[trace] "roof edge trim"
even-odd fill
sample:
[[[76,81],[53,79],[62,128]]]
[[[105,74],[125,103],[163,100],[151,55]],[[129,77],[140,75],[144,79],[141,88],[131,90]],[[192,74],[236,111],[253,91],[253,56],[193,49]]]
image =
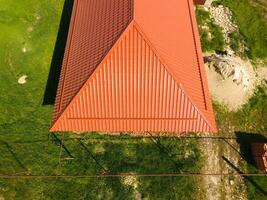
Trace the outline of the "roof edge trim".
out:
[[[196,18],[194,9],[194,5],[193,0],[187,0],[188,2],[188,7],[190,14],[190,18],[192,29],[194,36],[194,43],[196,51],[196,54],[198,62],[199,66],[198,64],[201,80],[201,84],[202,84],[204,99],[205,97],[206,110],[209,111],[209,110],[213,112],[212,106],[210,93],[209,92],[207,78],[206,73],[204,68],[204,64],[201,46],[198,28],[197,21],[196,23]]]
[[[193,2],[190,0],[187,0],[189,13],[190,19],[191,24],[190,22],[191,27],[192,31],[192,32],[194,43],[196,56],[198,65],[198,69],[200,74],[201,80],[200,78],[201,86],[202,90],[204,99],[204,106],[207,111],[207,101],[206,92],[204,87],[203,78],[203,74],[201,70],[199,54],[200,54],[198,47],[197,49],[196,33],[195,29],[194,28],[193,19],[192,8],[192,4],[190,4],[190,1]]]
[[[64,92],[64,88],[66,73],[68,69],[68,67],[67,66],[71,49],[71,45],[73,38],[73,33],[75,29],[75,23],[77,15],[77,10],[79,2],[80,1],[74,0],[73,11],[71,12],[74,12],[73,18],[71,24],[72,22],[72,26],[70,26],[70,30],[68,31],[71,31],[70,35],[70,39],[68,49],[69,49],[66,60],[66,68],[63,70],[66,71],[62,74],[64,75],[63,78],[61,93],[59,101],[59,112],[61,112],[61,103]]]

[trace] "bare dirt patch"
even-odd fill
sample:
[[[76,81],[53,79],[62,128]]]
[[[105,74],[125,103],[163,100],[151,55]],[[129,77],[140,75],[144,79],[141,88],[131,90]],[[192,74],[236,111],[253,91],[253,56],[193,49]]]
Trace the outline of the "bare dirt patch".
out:
[[[239,148],[238,144],[234,141],[226,141],[214,139],[203,139],[200,143],[200,147],[205,159],[204,165],[201,172],[207,174],[211,173],[218,174],[222,174],[237,173],[233,167],[229,166],[229,162],[234,166],[239,167],[240,160],[241,158],[238,152]],[[244,179],[240,176],[204,176],[202,180],[202,185],[204,193],[205,200],[219,200],[223,199],[232,200],[243,200],[247,199],[246,187],[244,181]],[[236,149],[235,151],[233,147]]]
[[[233,68],[234,70],[233,74],[232,72],[226,76],[224,76],[216,71],[215,65],[209,65],[211,66],[206,65],[206,69],[210,92],[213,98],[220,103],[224,104],[228,106],[230,110],[236,110],[246,103],[253,93],[254,89],[258,82],[257,81],[256,74],[250,61],[246,61],[241,59],[242,58],[235,56],[230,57],[226,57],[232,62],[236,64]],[[242,80],[236,80],[240,78]],[[239,73],[239,75],[236,74]]]
[[[203,154],[205,160],[204,165],[202,169],[202,173],[220,173],[221,171],[219,160],[219,147],[216,143],[209,140],[201,140],[201,144],[200,147]],[[204,195],[206,200],[217,200],[221,199],[221,194],[220,189],[222,182],[222,180],[220,176],[204,176],[202,182],[203,180],[203,190],[205,193]]]

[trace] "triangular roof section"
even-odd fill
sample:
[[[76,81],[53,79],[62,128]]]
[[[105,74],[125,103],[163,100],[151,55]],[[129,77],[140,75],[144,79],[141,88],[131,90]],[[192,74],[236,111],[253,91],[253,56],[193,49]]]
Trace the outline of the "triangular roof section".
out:
[[[54,122],[51,131],[75,131],[79,132],[94,131],[108,131],[112,132],[123,131],[143,132],[147,131],[156,132],[174,132],[178,133],[190,131],[217,132],[208,91],[207,84],[193,8],[192,0],[183,0],[179,1],[171,0],[168,5],[162,0],[136,0],[126,5],[131,5],[131,15],[132,21],[122,33],[116,32],[120,35],[112,47],[108,46],[109,50],[90,74],[82,85],[76,88],[75,97],[71,97],[64,109],[59,112],[55,105]],[[75,75],[77,69],[71,67],[70,71]],[[65,67],[69,68],[70,64],[65,60]],[[81,47],[81,51],[86,51],[86,45]],[[101,2],[110,2],[107,0],[101,0]],[[117,0],[119,2],[126,2]]]
[[[133,5],[132,7],[133,0],[74,0],[70,25],[66,48],[59,82],[54,110],[52,120],[53,118],[53,123],[57,120],[83,85],[94,71],[117,40],[133,19]]]

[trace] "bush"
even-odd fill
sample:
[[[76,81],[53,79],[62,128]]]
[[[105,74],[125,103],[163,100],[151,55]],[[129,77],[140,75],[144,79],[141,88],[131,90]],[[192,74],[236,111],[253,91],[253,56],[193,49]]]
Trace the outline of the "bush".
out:
[[[238,26],[239,26],[240,32],[244,39],[248,48],[246,54],[249,58],[254,59],[267,59],[267,25],[264,19],[264,13],[261,8],[256,6],[252,6],[249,0],[241,0],[237,1],[229,0],[220,0],[217,2],[229,8],[233,13],[234,18]],[[235,44],[231,44],[236,48]]]
[[[196,11],[197,21],[199,25],[199,29],[201,41],[202,48],[203,52],[216,51],[222,51],[224,50],[225,42],[222,31],[222,29],[211,21],[210,17],[209,12],[206,11],[198,7]],[[208,29],[202,28],[204,26],[208,27]]]
[[[240,34],[238,32],[234,32],[229,35],[231,39],[230,42],[230,46],[233,51],[238,52],[240,48]]]

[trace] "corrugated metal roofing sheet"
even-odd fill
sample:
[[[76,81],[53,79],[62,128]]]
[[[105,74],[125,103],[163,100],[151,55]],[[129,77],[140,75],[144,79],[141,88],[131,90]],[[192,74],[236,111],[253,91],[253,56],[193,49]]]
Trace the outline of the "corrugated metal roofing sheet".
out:
[[[204,84],[203,81],[205,72],[201,70],[201,62],[202,60],[201,49],[198,48],[196,38],[198,34],[197,30],[195,30],[193,22],[195,20],[193,14],[194,13],[192,1],[190,0],[169,0],[167,4],[160,0],[149,0],[145,1],[141,0],[134,0],[134,19],[136,22],[147,36],[149,40],[156,49],[160,57],[166,62],[167,66],[177,81],[181,82],[194,101],[201,110],[205,110],[207,106],[208,92],[207,88],[204,88]]]
[[[87,71],[90,65],[85,65],[91,58],[85,56],[91,54],[73,55],[72,62],[65,61],[66,68],[70,68],[69,73],[73,75],[66,76],[67,80],[60,80],[64,83],[69,80],[69,84],[77,93],[75,97],[71,97],[74,93],[66,92],[67,97],[71,98],[71,102],[66,104],[61,100],[62,106],[67,108],[53,114],[58,117],[50,131],[154,131],[159,132],[163,131],[180,133],[186,131],[217,131],[208,92],[207,84],[193,8],[192,0],[171,0],[167,3],[162,0],[135,0],[132,4],[128,2],[131,7],[133,21],[119,38],[112,48],[108,45],[109,51],[97,66],[91,71],[88,79],[81,89],[81,82],[74,82],[81,77],[85,77],[82,71]],[[89,37],[91,29],[84,29],[77,25],[76,36]],[[77,41],[70,44],[69,53],[76,42],[76,48],[81,52],[87,51],[87,46]],[[90,16],[80,13],[83,18],[84,23],[90,23]],[[100,41],[106,42],[102,35],[98,35]],[[101,47],[96,44],[95,50],[100,52]],[[108,4],[109,0],[100,0]],[[120,15],[122,21],[128,21]],[[60,76],[65,76],[64,70]],[[66,86],[61,86],[63,91]],[[98,12],[102,17],[102,12]],[[72,27],[70,30],[75,31]]]
[[[68,38],[68,42],[64,56],[63,66],[58,89],[53,117],[53,122],[57,119],[92,73],[108,52],[133,18],[133,13],[132,0],[74,0],[74,6]]]
[[[133,131],[141,132],[145,130],[148,131],[158,132],[162,131],[167,132],[206,131],[211,131],[212,129],[191,101],[180,84],[175,81],[164,64],[158,56],[140,31],[132,24],[127,30],[97,69],[77,95],[72,104],[67,108],[59,122],[55,124],[54,129],[56,131],[62,130],[83,132],[88,130],[101,131]]]

